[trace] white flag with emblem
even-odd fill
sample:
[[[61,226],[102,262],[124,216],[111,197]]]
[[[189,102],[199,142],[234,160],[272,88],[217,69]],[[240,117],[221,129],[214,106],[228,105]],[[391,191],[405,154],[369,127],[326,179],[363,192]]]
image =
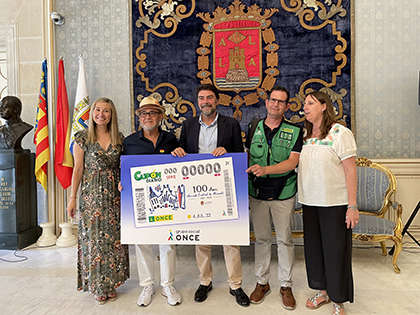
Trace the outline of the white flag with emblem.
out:
[[[73,155],[73,147],[75,135],[77,132],[82,130],[87,129],[90,110],[89,99],[86,82],[84,67],[84,63],[83,58],[79,55],[79,71],[77,88],[76,93],[74,111],[73,116],[73,120],[71,132],[70,145],[70,150]]]

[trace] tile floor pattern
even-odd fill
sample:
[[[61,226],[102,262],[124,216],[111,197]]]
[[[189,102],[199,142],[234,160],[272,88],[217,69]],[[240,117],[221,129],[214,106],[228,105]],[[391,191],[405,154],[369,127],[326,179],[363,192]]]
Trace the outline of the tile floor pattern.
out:
[[[293,311],[287,311],[282,308],[279,296],[279,283],[277,279],[276,257],[273,259],[271,267],[272,277],[270,283],[272,292],[263,303],[245,308],[239,306],[228,292],[227,275],[224,263],[221,246],[213,246],[212,259],[214,271],[213,289],[204,303],[193,302],[193,295],[198,285],[198,275],[193,246],[179,245],[177,249],[177,267],[175,287],[184,299],[180,306],[169,306],[162,295],[158,282],[155,283],[157,290],[150,306],[140,308],[135,303],[140,292],[134,248],[130,246],[131,278],[118,289],[118,300],[100,306],[96,305],[91,294],[76,291],[76,247],[35,249],[31,247],[17,254],[28,257],[25,262],[11,263],[0,260],[0,281],[2,289],[0,296],[0,315],[20,314],[52,314],[56,315],[65,314],[162,314],[181,315],[198,314],[202,315],[213,314],[291,314],[295,315],[306,314],[311,315],[332,314],[332,304],[324,306],[317,310],[306,310],[305,305],[306,298],[314,294],[307,286],[302,246],[296,246],[296,258],[293,291],[297,300],[297,308]],[[355,303],[346,305],[346,310],[348,315],[387,314],[420,314],[420,247],[412,246],[402,252],[398,262],[402,272],[398,274],[394,273],[390,256],[382,257],[380,248],[353,248],[353,262],[355,289]],[[249,295],[255,286],[253,254],[254,246],[241,247],[243,270],[243,288]],[[0,250],[0,259],[17,260],[13,251]],[[273,258],[277,250],[273,244]],[[159,272],[157,259],[155,271]]]

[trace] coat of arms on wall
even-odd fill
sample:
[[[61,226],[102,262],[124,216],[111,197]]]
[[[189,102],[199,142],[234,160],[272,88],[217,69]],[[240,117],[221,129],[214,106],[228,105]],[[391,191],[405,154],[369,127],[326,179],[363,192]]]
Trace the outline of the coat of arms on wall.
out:
[[[267,92],[275,85],[282,85],[291,92],[291,109],[286,113],[286,117],[296,122],[303,122],[302,103],[306,93],[313,90],[321,90],[329,94],[335,104],[337,117],[351,126],[351,36],[350,1],[328,0],[319,1],[311,0],[294,1],[290,0],[211,0],[207,1],[167,0],[132,0],[133,75],[134,111],[143,97],[151,95],[159,99],[166,110],[166,116],[162,128],[179,135],[182,121],[197,114],[195,87],[202,83],[213,83],[220,91],[219,113],[239,119],[242,128],[246,133],[248,124],[256,117],[264,117]],[[139,127],[136,120],[133,128]]]
[[[277,52],[278,47],[275,43],[275,35],[270,26],[272,22],[268,19],[279,9],[267,9],[263,12],[259,6],[255,4],[247,9],[239,0],[235,0],[229,8],[229,12],[219,7],[212,13],[199,13],[198,16],[206,22],[203,26],[204,30],[200,40],[200,46],[197,50],[198,55],[198,76],[202,83],[212,83],[222,92],[220,104],[227,106],[231,105],[236,107],[232,117],[242,119],[242,113],[240,108],[243,104],[252,105],[258,102],[260,97],[266,98],[266,92],[274,86],[276,75],[280,72],[277,68]],[[262,70],[263,66],[262,53],[263,48],[267,51],[265,65],[265,76],[263,82]],[[210,53],[209,47],[212,47],[212,58],[213,70],[211,74],[208,70],[209,64],[208,57]],[[238,93],[243,91],[250,91],[242,96]],[[233,91],[230,95],[223,91]]]

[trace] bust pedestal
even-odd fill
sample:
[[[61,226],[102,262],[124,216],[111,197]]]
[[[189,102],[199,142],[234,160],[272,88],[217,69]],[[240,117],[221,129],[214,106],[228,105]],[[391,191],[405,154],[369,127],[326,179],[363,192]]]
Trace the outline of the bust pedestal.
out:
[[[20,249],[28,246],[36,242],[41,233],[41,229],[37,223],[37,204],[36,183],[34,171],[35,159],[35,154],[27,150],[0,150],[0,249]]]

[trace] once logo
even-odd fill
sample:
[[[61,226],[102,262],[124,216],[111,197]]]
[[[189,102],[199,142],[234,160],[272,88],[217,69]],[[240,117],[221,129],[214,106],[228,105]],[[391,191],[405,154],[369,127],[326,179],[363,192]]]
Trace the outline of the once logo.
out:
[[[157,222],[168,221],[172,221],[173,219],[173,215],[161,215],[157,216],[149,216],[149,222]]]
[[[183,234],[181,235],[179,234],[175,236],[175,239],[178,241],[182,241],[199,242],[200,240],[200,235],[198,234]]]

